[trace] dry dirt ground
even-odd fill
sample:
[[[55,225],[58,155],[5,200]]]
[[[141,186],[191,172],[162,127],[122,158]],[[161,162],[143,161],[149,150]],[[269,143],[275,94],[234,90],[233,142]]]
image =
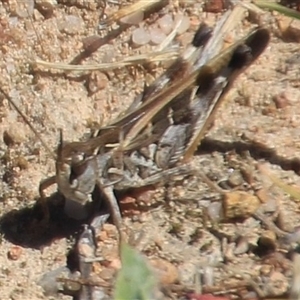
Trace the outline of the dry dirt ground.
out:
[[[86,37],[98,34],[97,27],[101,13],[101,2],[76,1],[62,0],[57,4],[49,2],[38,2],[44,9],[37,6],[29,18],[19,1],[0,1],[0,77],[1,87],[10,93],[51,149],[55,149],[59,136],[59,128],[63,129],[64,139],[72,141],[79,140],[93,123],[106,122],[119,114],[142,88],[146,74],[155,78],[161,69],[134,67],[97,74],[99,90],[90,96],[87,86],[88,77],[72,73],[65,74],[43,68],[32,68],[30,63],[39,58],[51,62],[71,62],[82,50],[82,42]],[[288,42],[278,36],[277,17],[266,12],[260,21],[265,22],[272,32],[272,40],[265,52],[254,65],[238,79],[227,101],[218,112],[215,122],[193,160],[196,169],[200,169],[214,182],[228,190],[236,188],[251,194],[260,190],[266,217],[272,221],[274,216],[281,230],[290,231],[298,226],[300,219],[297,202],[258,171],[258,164],[263,165],[282,182],[299,187],[300,155],[300,110],[297,103],[299,97],[297,65],[299,61],[296,52],[300,48],[297,42]],[[204,207],[209,203],[219,201],[222,196],[202,182],[200,178],[189,178],[182,186],[159,190],[155,196],[156,206],[142,211],[132,209],[124,221],[136,235],[142,233],[142,239],[135,246],[152,260],[160,258],[176,267],[175,278],[164,279],[170,297],[181,298],[190,290],[194,290],[194,275],[201,270],[212,266],[215,276],[214,285],[217,291],[224,291],[228,285],[235,290],[240,287],[240,294],[248,294],[240,282],[248,282],[250,277],[261,287],[270,285],[267,295],[280,295],[286,292],[290,283],[292,265],[277,236],[272,238],[273,228],[250,216],[234,222],[227,221],[220,223],[208,222]],[[38,188],[40,181],[55,173],[55,166],[52,158],[7,100],[0,96],[0,135],[4,137],[0,145],[1,168],[1,194],[0,201],[1,223],[0,258],[0,299],[70,299],[70,296],[54,295],[46,296],[36,283],[43,274],[66,264],[66,255],[75,240],[71,237],[82,227],[57,212],[51,216],[51,229],[43,230],[43,212],[34,205],[39,197]],[[83,64],[107,62],[139,53],[149,53],[155,46],[132,47],[130,40],[135,24],[84,60]],[[221,14],[202,13],[203,0],[191,3],[174,1],[161,11],[142,23],[146,27],[155,22],[162,14],[185,11],[192,21],[189,30],[177,39],[185,46],[202,20],[212,24]],[[112,262],[117,258],[116,234],[113,226],[107,225],[99,240],[102,253],[111,268],[106,268],[98,264],[95,269],[104,280],[110,284],[115,273]],[[69,14],[77,17],[74,27],[70,26],[65,19]],[[109,3],[103,12],[108,15],[119,8]],[[241,33],[250,27],[250,22],[245,20],[240,26]],[[55,187],[47,191],[49,196],[56,191]],[[250,293],[248,297],[256,298],[256,294]]]

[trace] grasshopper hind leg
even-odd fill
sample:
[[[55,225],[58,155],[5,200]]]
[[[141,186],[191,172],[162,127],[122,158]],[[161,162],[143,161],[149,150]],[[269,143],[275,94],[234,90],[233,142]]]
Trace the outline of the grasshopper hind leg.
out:
[[[98,185],[103,195],[106,199],[112,219],[113,223],[116,227],[118,232],[120,242],[119,244],[120,246],[122,242],[126,241],[125,230],[123,229],[125,229],[123,225],[122,218],[118,202],[115,196],[113,186],[111,185],[107,186],[103,185],[100,181],[98,181]]]

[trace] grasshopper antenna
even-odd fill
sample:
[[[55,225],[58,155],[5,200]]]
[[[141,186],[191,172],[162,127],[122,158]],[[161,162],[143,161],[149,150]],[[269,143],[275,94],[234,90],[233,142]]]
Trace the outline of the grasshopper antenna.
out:
[[[18,106],[12,98],[0,87],[0,91],[14,108],[22,118],[24,121],[30,128],[36,136],[39,139],[43,146],[46,150],[51,156],[52,158],[56,159],[55,155],[54,154],[47,145],[46,143],[41,136],[37,131],[24,113],[20,110]]]
[[[57,149],[57,162],[62,162],[63,160],[63,130],[61,129],[59,129],[59,143]]]

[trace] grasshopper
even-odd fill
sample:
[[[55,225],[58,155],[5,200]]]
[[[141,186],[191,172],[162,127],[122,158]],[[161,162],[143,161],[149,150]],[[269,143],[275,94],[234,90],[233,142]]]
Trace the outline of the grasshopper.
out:
[[[57,148],[56,167],[56,175],[41,182],[39,190],[42,198],[44,197],[44,190],[56,183],[59,191],[66,197],[66,211],[68,215],[77,218],[87,217],[84,211],[84,206],[92,200],[93,191],[98,190],[108,203],[113,221],[119,231],[122,226],[121,215],[117,200],[114,191],[119,190],[124,190],[154,185],[170,180],[178,175],[186,176],[191,173],[192,167],[188,163],[209,127],[217,110],[222,103],[227,93],[235,79],[258,58],[267,46],[270,38],[269,30],[262,28],[256,28],[248,35],[221,52],[222,31],[226,24],[232,22],[232,14],[228,11],[212,32],[208,27],[201,25],[194,38],[192,45],[185,50],[182,56],[175,61],[166,72],[149,86],[144,88],[143,93],[136,98],[127,110],[116,119],[96,132],[87,140],[78,142],[65,142],[61,131],[59,144]],[[76,213],[79,206],[79,215]]]

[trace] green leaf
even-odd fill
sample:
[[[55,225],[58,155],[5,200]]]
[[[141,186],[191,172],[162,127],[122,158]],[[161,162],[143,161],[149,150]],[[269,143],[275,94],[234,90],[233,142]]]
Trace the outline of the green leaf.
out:
[[[119,272],[117,277],[115,293],[114,298],[116,300],[145,300],[154,299],[154,292],[156,288],[157,283],[155,277],[152,272],[148,266],[144,257],[136,251],[124,243],[121,247],[121,252],[122,268]]]
[[[264,9],[268,9],[272,11],[276,11],[288,17],[290,17],[296,19],[300,19],[300,13],[293,9],[290,9],[275,2],[273,2],[269,0],[266,1],[262,0],[257,0],[253,1],[253,3],[260,8]]]

